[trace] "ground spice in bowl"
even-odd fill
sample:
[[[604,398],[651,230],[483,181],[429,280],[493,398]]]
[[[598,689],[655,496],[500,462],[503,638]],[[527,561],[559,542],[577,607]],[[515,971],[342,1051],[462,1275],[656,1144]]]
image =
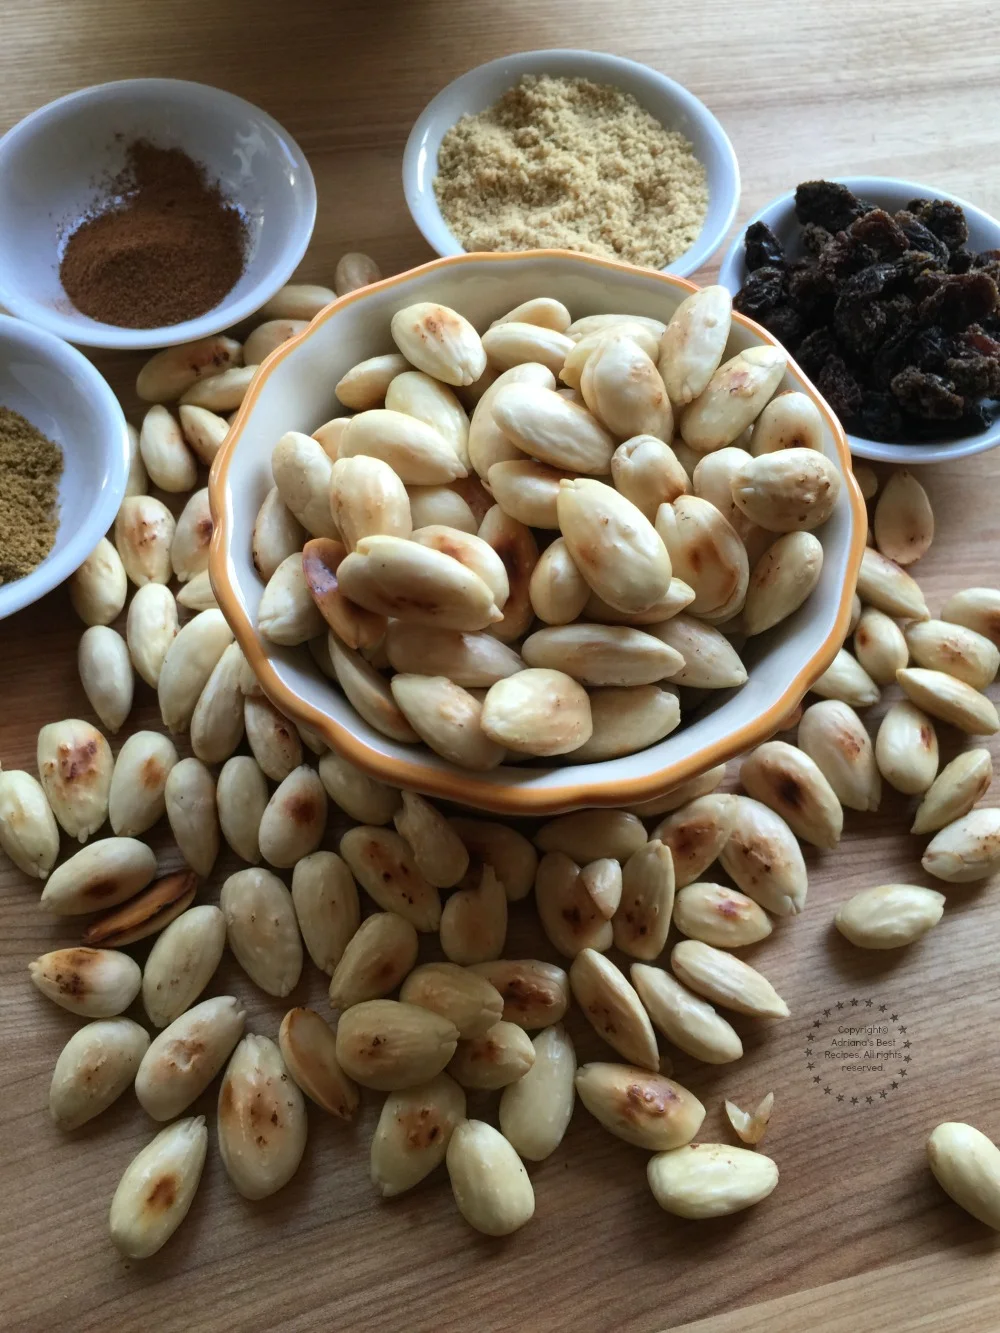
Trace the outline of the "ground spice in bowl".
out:
[[[65,291],[78,310],[96,320],[121,327],[148,329],[172,325],[200,316],[218,304],[235,285],[244,270],[248,237],[244,218],[199,165],[180,149],[159,147],[145,140],[137,140],[127,148],[125,168],[103,188],[104,201],[69,234],[60,265],[60,277]]]
[[[0,406],[0,585],[23,577],[43,561],[53,547],[58,526],[57,505],[58,483],[63,470],[63,457],[59,447],[40,432],[23,416],[9,408]]]
[[[579,78],[526,75],[485,112],[464,117],[442,137],[434,190],[445,221],[466,250],[505,251],[541,248],[564,248],[660,269],[679,257],[694,243],[705,221],[708,205],[707,175],[689,143],[681,134],[668,130],[624,90]]]

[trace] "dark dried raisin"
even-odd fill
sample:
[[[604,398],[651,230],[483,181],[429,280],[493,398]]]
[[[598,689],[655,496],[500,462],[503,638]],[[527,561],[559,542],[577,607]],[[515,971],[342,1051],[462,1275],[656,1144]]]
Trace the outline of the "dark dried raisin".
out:
[[[794,353],[805,330],[803,319],[790,304],[782,303],[767,312],[760,321],[783,346]]]
[[[954,392],[954,384],[941,376],[910,366],[901,371],[892,381],[891,388],[903,410],[915,416],[939,420],[956,420],[962,416],[965,406],[963,397]]]
[[[833,233],[815,223],[808,223],[803,227],[801,235],[802,246],[805,253],[814,257],[818,257],[825,247],[833,238]]]
[[[748,226],[745,237],[745,259],[747,270],[751,272],[764,266],[783,267],[785,262],[784,250],[780,241],[768,225],[760,221]]]
[[[905,426],[903,415],[896,400],[891,393],[868,391],[864,393],[862,401],[852,422],[852,428],[856,434],[872,439],[890,442],[897,440],[904,434]]]
[[[949,200],[918,199],[909,202],[906,210],[917,216],[922,223],[953,252],[965,245],[968,239],[968,227],[963,211],[960,206]]]
[[[966,396],[995,398],[1000,397],[1000,362],[990,357],[970,353],[964,356],[949,358],[944,365],[945,374],[954,384],[956,392]]]
[[[894,214],[894,220],[906,238],[911,249],[929,253],[933,256],[938,266],[947,266],[949,252],[947,246],[926,227],[915,214],[902,210]]]
[[[818,261],[821,270],[834,284],[839,284],[855,273],[873,264],[877,257],[871,248],[852,237],[846,231],[836,234],[820,255]]]
[[[831,329],[824,327],[814,330],[804,337],[798,348],[796,357],[804,372],[812,379],[817,379],[822,369],[831,358],[838,356],[836,340]]]
[[[944,329],[957,332],[995,312],[1000,296],[997,285],[986,272],[977,271],[965,275],[948,275],[930,295],[924,298],[919,308],[920,319],[927,324],[940,324]]]
[[[742,287],[734,299],[733,304],[735,309],[751,318],[759,320],[783,299],[785,292],[785,273],[780,269],[766,265],[750,273]]]
[[[843,359],[838,356],[832,356],[825,363],[815,377],[816,386],[841,420],[852,417],[860,407],[863,396],[861,387]]]
[[[890,214],[882,209],[876,208],[856,219],[850,226],[848,230],[851,237],[869,246],[880,259],[894,259],[910,248],[910,244],[905,234]]]
[[[801,224],[814,223],[833,232],[845,230],[854,220],[866,211],[860,200],[846,187],[836,182],[820,180],[798,184],[795,194],[795,213]]]
[[[966,273],[974,267],[975,256],[967,250],[960,248],[951,252],[948,267],[950,273]]]

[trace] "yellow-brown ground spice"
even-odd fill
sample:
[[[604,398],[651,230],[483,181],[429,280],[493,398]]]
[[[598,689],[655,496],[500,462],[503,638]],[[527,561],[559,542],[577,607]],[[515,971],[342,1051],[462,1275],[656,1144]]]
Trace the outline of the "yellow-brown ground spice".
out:
[[[58,527],[57,503],[58,485],[63,469],[63,456],[59,447],[34,427],[26,418],[9,408],[0,405],[0,584],[14,581],[26,575],[44,559],[52,549]]]
[[[444,219],[467,250],[498,251],[556,247],[623,260],[659,269],[681,255],[696,239],[708,211],[707,175],[687,139],[666,129],[626,91],[580,78],[525,76],[484,113],[463,117],[442,139],[434,188]]]

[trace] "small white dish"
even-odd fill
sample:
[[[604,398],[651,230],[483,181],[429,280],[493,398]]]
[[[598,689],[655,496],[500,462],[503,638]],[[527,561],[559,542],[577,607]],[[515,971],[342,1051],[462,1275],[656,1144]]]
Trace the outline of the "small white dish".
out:
[[[205,85],[173,79],[136,79],[98,85],[64,96],[27,116],[0,139],[0,306],[76,344],[119,349],[148,349],[178,344],[215,333],[253,314],[290,278],[309,244],[315,219],[316,194],[313,176],[301,148],[274,119],[239,97]],[[58,269],[65,240],[76,222],[102,200],[101,183],[120,171],[129,142],[143,137],[161,147],[178,147],[203,166],[244,214],[250,233],[245,271],[223,301],[198,318],[153,329],[124,328],[95,320],[75,309],[61,286]]]
[[[80,566],[112,524],[125,491],[129,465],[129,442],[124,414],[111,388],[87,358],[63,340],[20,320],[0,315],[0,404],[17,412],[62,449],[64,465],[59,487],[59,524],[53,549],[33,571],[16,581],[0,585],[0,620],[15,613],[52,590]]]
[[[1000,222],[974,205],[948,192],[914,182],[879,176],[830,178],[846,186],[860,198],[892,213],[904,208],[909,201],[919,197],[949,200],[963,208],[969,229],[968,248],[975,251],[1000,248]],[[1000,445],[1000,420],[999,416],[987,429],[965,436],[921,443],[898,443],[878,441],[847,433],[852,455],[872,460],[910,466],[943,462],[987,451]],[[794,210],[793,191],[776,198],[751,217],[732,243],[721,265],[717,281],[735,296],[747,277],[744,249],[745,231],[759,220],[767,224],[783,244],[788,245],[796,237],[799,227]],[[794,245],[789,249],[793,258],[797,256]]]
[[[417,119],[408,138],[403,157],[403,184],[407,203],[415,223],[433,249],[441,256],[463,254],[465,249],[446,224],[438,206],[433,186],[441,138],[463,115],[485,111],[525,74],[582,77],[597,83],[611,84],[631,94],[661,124],[686,136],[706,170],[709,189],[709,208],[701,231],[693,245],[662,271],[687,277],[708,262],[734,222],[740,191],[740,175],[734,148],[720,123],[704,104],[680,84],[645,65],[605,53],[571,49],[552,49],[512,54],[474,68],[439,91]]]

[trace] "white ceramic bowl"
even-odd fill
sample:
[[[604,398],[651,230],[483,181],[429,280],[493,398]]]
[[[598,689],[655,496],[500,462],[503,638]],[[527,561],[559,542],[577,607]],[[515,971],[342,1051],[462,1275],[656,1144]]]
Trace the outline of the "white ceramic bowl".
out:
[[[20,580],[0,585],[0,620],[27,606],[64,581],[84,561],[113,522],[125,490],[129,463],[129,443],[124,415],[111,388],[84,355],[56,336],[16,319],[0,316],[0,404],[19,412],[63,450],[64,468],[59,487],[60,520],[54,547],[42,563]]]
[[[920,197],[950,200],[963,208],[969,227],[969,248],[977,251],[1000,248],[1000,221],[959,197],[926,185],[887,177],[834,177],[862,199],[892,212],[903,209],[910,200]],[[908,466],[936,463],[964,457],[1000,446],[1000,420],[999,416],[987,429],[964,436],[931,440],[926,443],[897,443],[878,441],[848,433],[851,452],[858,457]],[[796,237],[799,227],[794,210],[793,191],[773,200],[751,218],[732,243],[722,263],[717,281],[735,295],[747,277],[744,248],[745,230],[755,222],[764,221],[785,245]],[[789,251],[793,258],[799,256],[792,245]]]
[[[519,302],[544,293],[566,302],[575,317],[612,310],[668,319],[679,301],[696,289],[684,280],[599,259],[556,251],[447,258],[350,294],[322,312],[303,334],[274,351],[258,372],[211,472],[210,489],[215,526],[210,565],[212,582],[224,612],[266,692],[283,712],[319,731],[333,747],[385,782],[505,814],[544,814],[584,806],[616,806],[648,799],[770,736],[833,657],[845,637],[867,526],[861,494],[850,476],[846,439],[829,408],[793,364],[782,385],[809,393],[824,419],[824,450],[847,480],[831,519],[818,534],[826,553],[820,582],[805,606],[775,629],[752,643],[749,681],[740,690],[718,692],[684,728],[642,752],[606,762],[549,767],[505,766],[485,774],[462,771],[424,748],[393,743],[367,725],[314,664],[306,648],[281,648],[260,638],[254,628],[263,587],[250,558],[251,531],[257,511],[272,483],[270,459],[275,442],[288,428],[308,431],[342,410],[332,386],[355,362],[390,349],[389,323],[394,312],[416,301],[436,300],[459,309],[481,329]],[[734,322],[729,352],[774,339],[740,316]]]
[[[692,143],[695,154],[706,168],[709,188],[708,212],[700,234],[691,247],[663,270],[686,277],[704,265],[722,242],[734,220],[740,192],[739,170],[733,146],[716,117],[687,89],[648,66],[616,56],[584,50],[558,49],[515,53],[476,67],[447,86],[432,100],[414,124],[403,155],[403,188],[412,217],[431,247],[441,256],[462,254],[465,248],[444,222],[433,189],[440,143],[445,133],[465,114],[476,114],[488,108],[525,74],[583,77],[598,83],[614,85],[633,95],[640,104],[669,130],[679,131]]]
[[[67,95],[35,111],[10,130],[0,142],[0,306],[79,345],[139,350],[172,345],[216,333],[252,314],[289,279],[307,248],[315,221],[316,195],[312,173],[299,146],[275,120],[241,98],[205,85],[170,79],[137,79],[98,85]],[[62,287],[57,270],[67,233],[102,197],[98,182],[116,174],[124,163],[125,147],[139,137],[165,147],[179,147],[207,169],[245,214],[250,234],[246,271],[219,305],[195,319],[154,329],[128,329],[96,321],[74,309]]]

